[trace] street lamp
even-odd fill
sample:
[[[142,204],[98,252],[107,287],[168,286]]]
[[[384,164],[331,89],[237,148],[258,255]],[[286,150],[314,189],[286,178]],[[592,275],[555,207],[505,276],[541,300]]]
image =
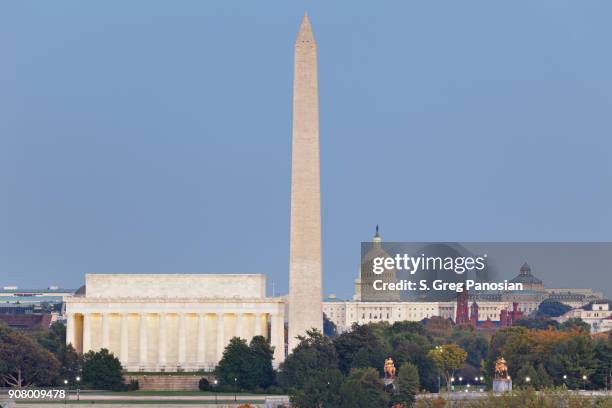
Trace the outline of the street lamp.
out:
[[[68,380],[64,380],[64,405],[65,405],[69,402],[65,402],[68,400]]]
[[[235,384],[235,403],[237,400],[237,379],[235,376],[234,380]]]
[[[584,390],[586,391],[586,385],[587,379],[587,375],[583,375],[582,377]]]
[[[217,390],[218,380],[216,379],[214,380],[215,392],[215,400],[216,406],[218,401],[217,398],[218,388]]]
[[[531,379],[528,375],[526,378],[525,376],[525,381],[528,385],[530,383]]]
[[[79,376],[76,377],[77,391],[77,401],[80,400],[80,383],[81,377]]]

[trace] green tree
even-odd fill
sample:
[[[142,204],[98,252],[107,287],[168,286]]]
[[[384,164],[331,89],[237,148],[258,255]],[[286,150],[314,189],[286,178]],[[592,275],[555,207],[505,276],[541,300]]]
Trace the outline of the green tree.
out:
[[[82,369],[82,365],[81,358],[70,343],[69,345],[61,345],[54,354],[60,364],[58,380],[60,381],[55,385],[61,385],[63,380],[67,379],[71,382],[75,380],[77,376],[80,376]]]
[[[540,303],[538,307],[538,316],[553,317],[557,317],[562,315],[571,309],[571,307],[558,301],[547,299]]]
[[[389,328],[388,331],[391,336],[394,335],[408,333],[413,333],[419,335],[426,336],[426,330],[424,325],[418,322],[404,321],[394,322]]]
[[[238,387],[242,389],[250,389],[251,385],[249,376],[248,367],[250,360],[250,349],[245,340],[234,336],[224,350],[222,358],[219,362],[215,369],[215,375],[219,382],[219,385],[229,387]]]
[[[595,371],[596,366],[595,351],[594,343],[590,336],[582,334],[582,335],[573,336],[568,339],[557,344],[552,351],[547,365],[548,370],[558,382],[564,375],[568,376],[564,383],[571,389],[579,389],[583,385],[581,376],[585,375],[590,378]]]
[[[305,380],[303,388],[297,390],[293,390],[290,399],[292,406],[299,408],[308,408],[339,407],[341,403],[340,390],[344,382],[344,378],[341,372],[335,368],[330,369],[326,369],[313,372],[311,376]]]
[[[215,370],[215,374],[221,386],[228,388],[236,387],[247,390],[253,390],[257,388],[266,388],[273,384],[274,380],[274,371],[272,367],[273,351],[268,342],[263,336],[255,336],[247,346],[246,340],[236,337],[232,338],[225,349],[221,360],[218,364]]]
[[[267,388],[273,384],[275,379],[275,373],[272,364],[274,351],[267,340],[262,336],[254,336],[249,345],[249,351],[248,358],[243,359],[247,365],[246,369],[249,389],[262,388]]]
[[[56,321],[49,328],[49,330],[43,331],[42,330],[34,333],[34,339],[43,347],[55,355],[57,355],[60,349],[66,345],[66,327],[63,323]]]
[[[593,386],[598,389],[609,389],[612,385],[612,340],[610,338],[603,340],[598,340],[595,344],[594,349],[596,361],[596,367],[592,379]]]
[[[375,334],[371,325],[362,325],[354,324],[351,330],[341,334],[333,341],[339,360],[339,369],[347,375],[352,368],[357,368],[376,367],[382,375],[385,358],[389,356],[391,352],[390,348],[386,342],[381,341],[380,337]]]
[[[59,367],[59,363],[52,353],[46,350],[42,347],[30,337],[22,333],[4,326],[0,326],[0,377],[5,384],[11,387],[23,387],[32,385],[37,386],[46,386],[53,385],[56,380]]]
[[[330,339],[322,335],[320,331],[315,329],[307,331],[307,335],[297,337],[300,341],[293,351],[281,365],[278,377],[279,384],[286,389],[294,388],[299,389],[303,387],[305,380],[317,371],[327,369],[338,368],[338,357],[334,345]]]
[[[495,367],[495,363],[499,357],[508,358],[503,354],[503,349],[510,338],[517,336],[523,336],[527,331],[527,329],[523,327],[512,327],[499,330],[490,338],[488,356],[485,363],[485,368],[484,370],[487,375],[488,380],[490,381],[489,373],[494,373]],[[509,371],[515,368],[513,366],[509,366]]]
[[[537,368],[536,372],[536,376],[534,380],[535,385],[537,389],[544,389],[553,387],[553,382],[543,363],[540,363]]]
[[[353,369],[340,389],[340,394],[342,402],[340,408],[362,408],[385,407],[389,401],[389,395],[385,392],[383,383],[377,370],[371,367],[365,368]]]
[[[532,387],[536,388],[538,386],[535,383],[537,375],[536,371],[531,364],[526,364],[519,369],[516,376],[512,378],[514,386],[526,388],[524,387]]]
[[[560,326],[558,322],[546,316],[538,316],[536,317],[526,317],[519,320],[515,323],[515,326],[520,326],[525,327],[531,329],[543,329],[543,330],[551,328],[556,329]]]
[[[108,351],[110,350],[102,348],[99,352],[90,351],[83,356],[83,382],[84,386],[91,389],[120,391],[125,389],[125,386],[122,371],[122,366],[118,358]]]
[[[329,319],[325,313],[323,315],[323,331],[324,335],[333,339],[337,336],[337,328],[335,323]]]
[[[397,381],[398,393],[393,399],[393,403],[398,403],[405,407],[410,407],[414,404],[416,395],[418,393],[420,386],[418,369],[413,363],[404,363],[400,366]]]
[[[488,353],[488,341],[483,335],[475,330],[470,325],[468,330],[459,329],[455,329],[451,337],[451,341],[455,343],[468,353],[467,363],[478,369],[482,360],[486,358]]]
[[[428,356],[435,364],[439,371],[445,378],[447,386],[447,391],[451,392],[451,379],[453,376],[455,371],[460,368],[467,358],[467,353],[460,347],[454,344],[448,344],[439,346],[429,351]]]
[[[62,323],[58,322],[54,322],[47,331],[41,331],[34,333],[33,337],[41,346],[52,353],[60,363],[60,366],[55,385],[62,385],[64,380],[74,381],[76,377],[80,375],[81,369],[81,361],[80,357],[71,344],[66,345],[66,326]]]
[[[559,325],[559,329],[564,330],[580,330],[585,332],[586,333],[590,333],[590,325],[582,320],[581,318],[571,318]]]
[[[430,339],[423,334],[423,332],[409,330],[404,332],[396,332],[391,339],[391,343],[393,351],[392,354],[394,360],[398,366],[405,362],[410,362],[417,366],[422,387],[431,392],[438,392],[438,373],[433,361],[427,357],[428,352],[433,349],[433,345]]]

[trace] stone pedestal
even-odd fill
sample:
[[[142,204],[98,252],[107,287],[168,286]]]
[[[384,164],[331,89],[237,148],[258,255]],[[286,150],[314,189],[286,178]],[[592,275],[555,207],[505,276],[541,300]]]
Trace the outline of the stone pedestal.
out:
[[[504,392],[511,391],[512,389],[512,380],[510,379],[494,379],[493,382],[493,392]]]
[[[392,387],[395,392],[397,389],[395,383],[395,378],[384,378],[383,380],[385,388]]]

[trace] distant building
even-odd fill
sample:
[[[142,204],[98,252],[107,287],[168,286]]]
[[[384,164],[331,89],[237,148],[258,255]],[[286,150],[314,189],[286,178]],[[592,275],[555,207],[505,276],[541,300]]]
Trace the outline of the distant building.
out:
[[[557,289],[546,288],[543,281],[534,275],[529,264],[524,263],[515,277],[510,280],[511,283],[521,283],[524,290],[510,291],[500,291],[463,293],[459,294],[456,301],[399,301],[399,290],[392,294],[393,298],[388,297],[389,293],[380,293],[379,300],[372,293],[368,276],[360,273],[355,282],[355,293],[352,300],[347,301],[339,299],[332,294],[323,301],[323,310],[326,315],[336,326],[339,332],[347,331],[355,323],[363,324],[377,322],[418,321],[435,316],[452,319],[456,324],[469,324],[483,330],[494,330],[501,327],[509,327],[525,316],[535,313],[542,302],[548,299],[555,300],[575,308],[603,299],[603,294],[592,290],[579,288]],[[366,262],[374,256],[386,256],[381,246],[382,240],[377,227],[371,250],[364,257]],[[607,321],[594,323],[600,331],[606,324],[612,324],[612,317]]]
[[[365,302],[352,300],[347,301],[336,298],[335,295],[331,295],[323,301],[323,310],[329,320],[335,324],[339,333],[349,330],[353,323],[361,324],[382,322],[385,321],[391,323],[402,321],[418,321],[436,316],[440,316],[445,318],[454,319],[456,307],[455,302],[409,302],[405,301],[389,302],[380,301],[374,302]]]
[[[0,323],[19,330],[29,331],[42,330],[47,330],[53,322],[63,320],[62,316],[63,304],[63,296],[73,295],[74,290],[70,289],[62,289],[56,286],[52,286],[46,289],[21,289],[16,286],[4,286],[0,291]]]
[[[568,289],[550,288],[552,289],[545,289],[548,294],[548,299],[560,302],[574,308],[579,308],[591,303],[596,302],[603,299],[603,292],[595,292],[591,289],[580,289],[576,288]]]
[[[0,314],[0,325],[5,325],[12,328],[23,331],[27,331],[48,330],[53,320],[53,316],[50,314]]]
[[[588,309],[576,308],[578,309],[573,309],[554,319],[560,323],[565,322],[573,318],[579,318],[590,326],[592,334],[604,332],[612,330],[612,312],[609,308],[609,304],[607,303],[593,303]]]
[[[51,312],[62,313],[63,297],[72,295],[76,291],[73,289],[63,289],[56,286],[52,286],[46,289],[21,289],[16,286],[5,286],[0,291],[0,305],[5,305],[4,312],[0,309],[0,313],[5,313],[13,308],[15,313],[53,313]]]
[[[599,300],[603,299],[603,293],[599,292],[595,292],[591,289],[579,288],[570,288],[564,289],[550,288],[546,288],[544,284],[540,279],[533,275],[531,267],[525,262],[521,267],[518,275],[509,281],[512,283],[521,283],[523,286],[523,290],[502,292],[498,291],[492,292],[478,292],[470,293],[470,299],[479,303],[497,301],[512,304],[517,302],[517,310],[527,315],[536,311],[541,303],[545,300],[554,300],[565,304],[573,308],[577,308]]]

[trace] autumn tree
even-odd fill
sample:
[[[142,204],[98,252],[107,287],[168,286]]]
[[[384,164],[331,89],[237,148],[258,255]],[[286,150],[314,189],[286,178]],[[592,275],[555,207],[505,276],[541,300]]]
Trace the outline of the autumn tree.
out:
[[[48,386],[54,383],[58,374],[59,364],[58,360],[48,351],[42,347],[27,335],[7,327],[0,326],[0,377],[4,383],[11,387],[23,387],[32,385],[37,386]]]

